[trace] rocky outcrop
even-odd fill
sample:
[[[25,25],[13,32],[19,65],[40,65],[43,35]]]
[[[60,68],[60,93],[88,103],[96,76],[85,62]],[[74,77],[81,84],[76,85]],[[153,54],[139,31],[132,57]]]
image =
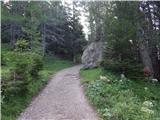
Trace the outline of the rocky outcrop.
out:
[[[90,44],[88,46],[84,51],[81,59],[83,66],[84,69],[90,68],[94,68],[98,66],[99,66],[100,63],[102,59],[102,42],[100,41],[96,42],[93,42]]]

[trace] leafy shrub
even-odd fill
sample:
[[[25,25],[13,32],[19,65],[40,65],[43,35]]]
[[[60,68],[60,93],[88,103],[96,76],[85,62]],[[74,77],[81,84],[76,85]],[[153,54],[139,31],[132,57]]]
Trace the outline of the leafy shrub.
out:
[[[28,50],[29,46],[29,45],[28,41],[23,39],[19,39],[18,41],[17,39],[16,46],[16,51],[21,51],[22,52]]]
[[[2,95],[7,96],[11,96],[17,94],[21,94],[19,93],[25,94],[28,90],[28,85],[33,78],[38,76],[38,72],[42,69],[43,64],[42,61],[42,57],[39,55],[35,53],[27,52],[8,52],[6,56],[9,64],[10,61],[12,64],[12,68],[10,69],[10,73],[8,77],[2,77]]]
[[[43,63],[42,56],[41,56],[37,54],[33,54],[32,56],[33,62],[31,71],[31,75],[34,77],[37,77],[38,75],[38,73],[41,69],[42,71],[43,65]]]
[[[128,78],[133,79],[139,79],[137,78],[141,79],[145,76],[143,76],[142,66],[140,64],[136,63],[135,62],[130,60],[116,61],[111,61],[105,60],[107,61],[104,61],[101,63],[104,69],[109,70],[112,72],[113,72],[117,74],[117,73],[119,74],[124,73]]]
[[[11,78],[7,79],[2,78],[1,88],[2,92],[2,96],[4,96],[4,98],[10,98],[8,97],[13,96],[17,94],[21,93],[21,95],[25,95],[23,94],[26,93],[26,85],[27,83],[23,81],[17,80],[11,80]]]
[[[5,65],[4,66],[7,64],[7,60],[6,53],[12,50],[10,45],[6,44],[2,44],[1,47],[1,65]]]
[[[13,63],[12,69],[10,69],[10,74],[8,78],[4,78],[2,83],[2,94],[9,97],[10,95],[14,95],[19,93],[23,93],[23,95],[26,91],[27,93],[27,86],[29,82],[31,79],[31,77],[29,73],[31,69],[32,61],[32,60],[29,55],[29,54],[17,52],[10,52],[9,55],[10,55],[8,60]]]
[[[102,80],[98,80],[89,83],[87,88],[86,89],[86,94],[91,102],[97,109],[98,113],[102,116],[103,119],[108,120],[154,120],[152,119],[157,118],[159,117],[154,114],[155,108],[147,108],[146,107],[145,112],[142,109],[145,102],[142,102],[140,98],[134,94],[134,93],[131,88],[130,90],[130,85],[132,84],[130,80],[126,81],[123,80],[121,81],[117,79],[113,79],[112,77],[111,81],[113,82],[109,83],[106,83],[108,82]]]

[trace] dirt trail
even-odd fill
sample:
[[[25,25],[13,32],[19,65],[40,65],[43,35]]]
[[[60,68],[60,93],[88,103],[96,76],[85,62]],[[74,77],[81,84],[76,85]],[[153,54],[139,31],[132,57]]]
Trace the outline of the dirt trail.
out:
[[[82,66],[73,66],[75,67],[68,68],[61,71],[56,74],[51,80],[41,93],[33,100],[29,106],[20,116],[17,120],[98,120],[98,119],[94,111],[89,105],[87,101],[83,92],[83,90],[80,84],[79,71],[81,67]]]

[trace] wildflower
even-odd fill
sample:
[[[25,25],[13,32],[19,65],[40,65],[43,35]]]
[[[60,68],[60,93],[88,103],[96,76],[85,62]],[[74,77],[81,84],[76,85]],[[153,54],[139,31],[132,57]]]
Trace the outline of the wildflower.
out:
[[[107,81],[107,82],[111,82],[108,78]]]
[[[159,82],[157,81],[159,80],[155,79],[150,80],[154,83]]]
[[[107,116],[106,117],[108,116],[109,117],[113,116],[112,115],[109,109],[107,107],[106,109],[105,107],[103,116]]]
[[[121,79],[120,82],[123,82]]]
[[[153,103],[150,101],[145,101],[144,103],[143,101],[143,106],[148,108],[152,108],[153,107]]]
[[[142,107],[141,110],[143,112],[151,114],[154,114],[154,111],[146,107]]]
[[[148,88],[146,87],[143,88],[146,90],[148,90]]]
[[[128,81],[125,75],[123,74],[120,75],[121,80],[123,80]]]
[[[101,80],[105,80],[108,79],[104,76],[101,76],[100,74],[100,78]]]
[[[130,43],[133,44],[133,40],[129,40]]]

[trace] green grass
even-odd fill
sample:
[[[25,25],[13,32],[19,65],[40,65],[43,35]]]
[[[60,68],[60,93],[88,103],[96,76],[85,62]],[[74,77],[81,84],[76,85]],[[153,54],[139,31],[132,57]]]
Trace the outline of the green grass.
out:
[[[82,85],[84,83],[88,83],[95,80],[99,79],[99,77],[102,73],[102,70],[99,68],[94,68],[96,69],[85,70],[81,70],[80,75],[81,75],[83,79],[81,81]]]
[[[119,76],[113,75],[112,73],[108,72],[104,74],[100,68],[92,70],[82,70],[81,73],[81,77],[83,78],[82,83],[87,83],[85,90],[87,96],[90,102],[96,109],[102,119],[107,120],[160,120],[160,92],[160,87],[159,83],[155,84],[149,83],[142,80],[132,80],[124,79],[121,81]],[[99,77],[100,73],[106,76],[111,81],[107,82],[107,80],[99,80]],[[153,106],[152,107],[144,106],[144,105],[145,100],[146,101],[152,102]],[[145,107],[145,111],[141,110]]]
[[[32,80],[29,85],[28,87],[29,91],[27,95],[25,96],[20,96],[22,95],[17,96],[13,96],[13,97],[6,101],[2,101],[2,120],[15,120],[18,115],[24,110],[31,101],[33,96],[35,96],[43,87],[47,82],[49,80],[49,76],[54,74],[58,71],[64,68],[69,67],[73,65],[72,62],[66,60],[62,60],[58,58],[51,56],[50,57],[49,55],[44,58],[44,66],[43,70],[40,71],[40,76],[36,80]],[[4,75],[9,72],[9,66],[2,66],[2,75]]]

